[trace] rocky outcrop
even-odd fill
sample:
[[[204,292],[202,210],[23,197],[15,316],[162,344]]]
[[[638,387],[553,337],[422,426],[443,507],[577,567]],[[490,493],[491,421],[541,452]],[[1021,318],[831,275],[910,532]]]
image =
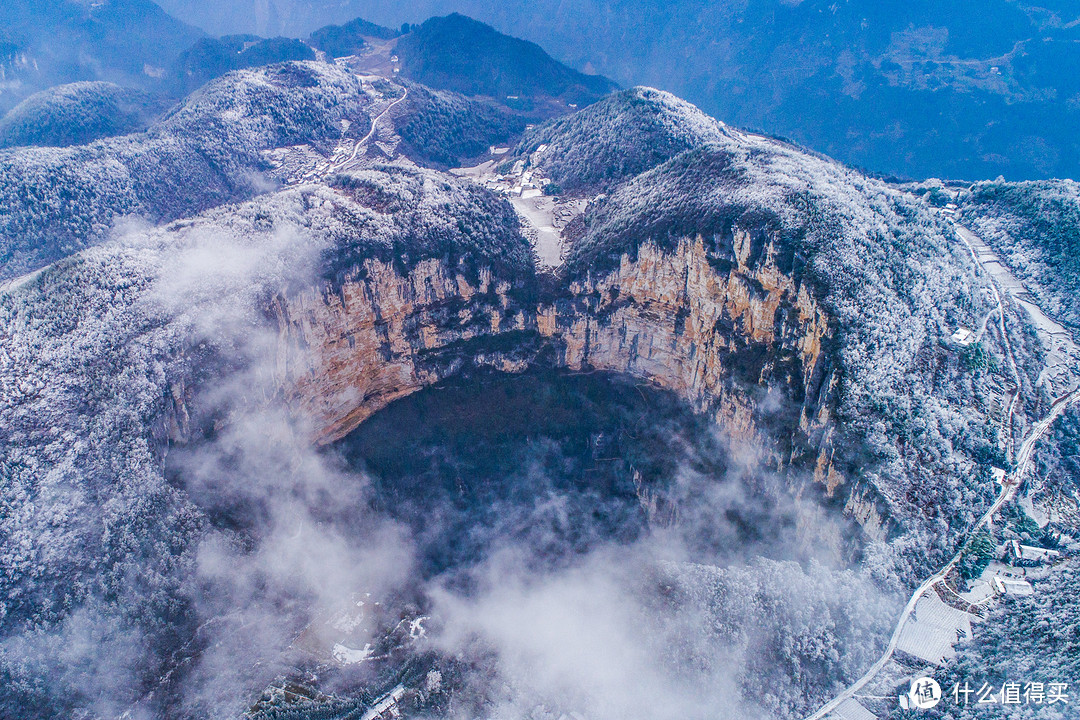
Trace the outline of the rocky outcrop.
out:
[[[512,330],[527,330],[526,315],[510,296],[511,283],[493,278],[489,269],[481,269],[477,283],[470,282],[463,273],[438,260],[423,260],[405,274],[385,262],[370,259],[337,283],[275,300],[273,307],[279,330],[278,378],[293,407],[310,421],[315,440],[323,445],[341,438],[382,407],[396,399],[452,375],[467,365],[491,364],[509,371],[523,367],[511,360],[513,352],[483,351],[484,341]]]
[[[736,227],[729,236],[728,261],[719,263],[702,236],[682,238],[669,250],[647,241],[610,271],[593,277],[587,273],[545,297],[520,291],[519,284],[482,271],[476,279],[440,260],[424,260],[404,273],[379,261],[368,261],[335,284],[275,299],[273,308],[279,330],[277,373],[281,391],[293,408],[308,420],[317,443],[337,441],[392,400],[479,366],[515,372],[535,364],[574,370],[605,370],[639,377],[673,391],[713,418],[732,438],[759,452],[768,465],[780,469],[797,466],[833,497],[846,482],[835,462],[830,408],[837,378],[827,347],[833,332],[829,317],[808,286],[781,271],[776,262],[778,238]],[[858,502],[848,499],[849,509],[877,535],[882,525],[875,509],[867,509],[864,488]]]

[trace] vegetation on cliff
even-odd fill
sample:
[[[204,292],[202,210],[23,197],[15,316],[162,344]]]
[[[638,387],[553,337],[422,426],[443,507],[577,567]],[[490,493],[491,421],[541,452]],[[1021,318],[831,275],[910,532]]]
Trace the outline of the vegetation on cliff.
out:
[[[217,486],[231,471],[205,478],[193,467],[167,478],[164,459],[190,433],[215,435],[214,423],[239,412],[262,429],[252,436],[271,476],[290,466],[300,474],[280,477],[295,493],[304,474],[330,471],[296,466],[294,452],[311,453],[301,431],[267,411],[248,393],[270,397],[268,344],[267,304],[276,294],[314,287],[333,293],[325,279],[346,264],[381,258],[410,264],[433,258],[462,268],[498,265],[501,277],[532,271],[528,249],[510,210],[489,195],[433,173],[393,169],[366,172],[337,192],[324,187],[284,191],[155,230],[134,232],[56,263],[20,285],[0,291],[0,503],[7,509],[0,518],[0,713],[36,719],[72,714],[82,707],[116,716],[154,688],[175,660],[207,649],[194,630],[214,599],[214,577],[204,558],[215,547],[229,555],[261,537],[256,528],[215,526],[223,507],[235,501],[234,491],[253,492],[270,476],[259,470],[242,485]],[[191,713],[216,715],[224,703],[234,710],[239,686],[270,681],[259,672],[230,686],[231,697],[187,697]],[[264,455],[270,432],[279,432],[275,447],[292,448],[274,459]],[[158,692],[151,711],[161,713],[178,700]],[[258,637],[283,651],[291,638]],[[273,592],[288,594],[286,578],[277,579]]]

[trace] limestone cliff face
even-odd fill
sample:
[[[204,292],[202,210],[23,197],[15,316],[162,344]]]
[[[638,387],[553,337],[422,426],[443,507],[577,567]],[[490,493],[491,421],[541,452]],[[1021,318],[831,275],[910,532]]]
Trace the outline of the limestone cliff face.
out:
[[[801,408],[797,424],[803,433],[820,432],[820,413],[817,391],[830,371],[822,353],[822,340],[831,335],[828,318],[806,289],[777,270],[769,246],[764,261],[750,268],[743,252],[735,265],[724,273],[709,263],[702,238],[680,240],[674,252],[665,252],[650,243],[640,247],[634,260],[624,255],[617,271],[597,279],[572,284],[575,301],[566,317],[558,317],[561,305],[541,308],[541,332],[551,332],[564,344],[564,365],[577,369],[587,366],[644,377],[678,393],[701,410],[712,412],[727,431],[760,447],[771,445],[762,424],[763,405],[770,416],[782,395],[785,407],[792,400]],[[747,233],[735,232],[736,247]],[[776,453],[778,465],[787,459]]]
[[[275,300],[273,307],[279,330],[277,365],[279,383],[292,406],[310,421],[316,442],[324,444],[341,438],[372,414],[394,400],[458,372],[464,363],[491,364],[511,372],[519,367],[508,361],[509,354],[460,351],[456,347],[514,329],[524,329],[524,313],[510,301],[510,283],[492,278],[490,270],[482,269],[476,282],[470,282],[463,274],[437,260],[423,260],[404,275],[387,263],[371,260],[347,275],[336,287],[326,286]]]
[[[778,469],[797,466],[833,496],[847,483],[835,462],[830,411],[837,376],[826,347],[833,334],[829,316],[808,287],[776,267],[776,238],[757,238],[757,253],[749,231],[733,231],[728,262],[714,262],[702,237],[684,238],[666,249],[646,242],[609,272],[570,281],[556,297],[523,301],[510,281],[497,279],[485,269],[471,282],[462,272],[438,260],[422,261],[405,274],[383,263],[370,260],[339,283],[276,299],[273,310],[279,327],[278,376],[282,393],[296,410],[310,420],[316,441],[324,444],[340,439],[389,402],[472,367],[489,366],[514,373],[536,363],[577,370],[598,369],[634,375],[676,392],[701,411],[709,413],[731,436],[760,451],[768,464]],[[882,533],[882,522],[868,489],[846,488],[846,507],[873,536]]]

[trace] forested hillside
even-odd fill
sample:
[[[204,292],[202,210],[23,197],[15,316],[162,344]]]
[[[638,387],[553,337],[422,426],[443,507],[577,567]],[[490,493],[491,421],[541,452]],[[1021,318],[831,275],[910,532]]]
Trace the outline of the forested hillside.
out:
[[[236,72],[210,85],[145,132],[67,148],[28,148],[0,151],[0,204],[9,209],[0,218],[0,276],[11,278],[103,240],[119,218],[130,216],[161,223],[264,191],[273,184],[260,174],[268,167],[260,152],[269,148],[302,143],[322,144],[341,135],[340,118],[352,119],[359,128],[371,122],[365,112],[367,101],[355,76],[328,65],[289,64]]]
[[[401,59],[401,71],[407,77],[434,88],[451,90],[467,95],[482,95],[504,102],[546,97],[581,106],[590,104],[617,87],[604,77],[584,75],[554,60],[538,45],[499,33],[489,26],[458,14],[445,17],[436,17],[414,27],[397,42],[396,49]]]
[[[1080,184],[1072,180],[1010,183],[996,181],[976,183],[964,197],[960,210],[960,218],[993,247],[1036,297],[1041,307],[1075,332],[1080,330]]]
[[[559,61],[579,69],[601,73],[626,87],[643,84],[671,91],[727,123],[786,137],[848,163],[880,173],[913,178],[939,177],[972,180],[1002,175],[1011,180],[1075,177],[1080,173],[1080,141],[1073,130],[1080,122],[1080,81],[1073,70],[1080,62],[1080,10],[1070,0],[966,0],[948,3],[919,0],[903,3],[882,3],[878,0],[758,0],[738,3],[564,0],[419,0],[406,5],[364,0],[312,3],[305,0],[268,0],[269,12],[253,13],[254,0],[225,7],[213,0],[162,0],[165,7],[190,23],[203,19],[218,32],[305,33],[320,25],[358,16],[391,27],[457,11],[541,45]]]
[[[147,93],[105,82],[81,82],[53,87],[32,95],[0,118],[0,148],[19,146],[41,146],[62,147],[84,144],[103,138],[129,134],[145,128],[165,109],[163,101]]]
[[[536,153],[529,164],[564,190],[603,189],[652,168],[686,150],[710,143],[728,143],[731,139],[723,125],[691,105],[671,95],[648,88],[633,88],[610,96],[583,111],[542,125],[527,133],[515,151],[520,155]]]
[[[309,46],[298,40],[278,37],[266,39],[251,35],[237,35],[218,38],[203,38],[179,55],[167,71],[168,91],[180,95],[185,95],[199,88],[208,82],[231,71],[281,62],[311,60],[315,59],[315,53]]]

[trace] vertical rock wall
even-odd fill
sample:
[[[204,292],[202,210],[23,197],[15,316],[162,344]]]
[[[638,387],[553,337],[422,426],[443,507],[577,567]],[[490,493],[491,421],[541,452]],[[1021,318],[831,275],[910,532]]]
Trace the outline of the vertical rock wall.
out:
[[[624,254],[615,270],[570,281],[554,297],[524,301],[512,283],[483,270],[472,283],[461,271],[435,259],[421,262],[404,274],[384,262],[368,261],[336,284],[276,298],[273,307],[279,330],[277,374],[282,394],[296,411],[310,421],[315,440],[322,445],[338,440],[391,401],[473,367],[491,367],[514,373],[534,363],[577,370],[606,370],[641,378],[671,390],[714,419],[730,436],[759,450],[770,467],[803,469],[830,496],[846,491],[845,507],[874,536],[884,531],[871,489],[850,487],[838,465],[830,410],[837,382],[835,367],[826,349],[834,329],[810,287],[778,269],[776,237],[753,238],[748,230],[734,229],[728,261],[713,263],[703,237],[686,237],[666,249],[652,243],[641,244],[634,258]]]

